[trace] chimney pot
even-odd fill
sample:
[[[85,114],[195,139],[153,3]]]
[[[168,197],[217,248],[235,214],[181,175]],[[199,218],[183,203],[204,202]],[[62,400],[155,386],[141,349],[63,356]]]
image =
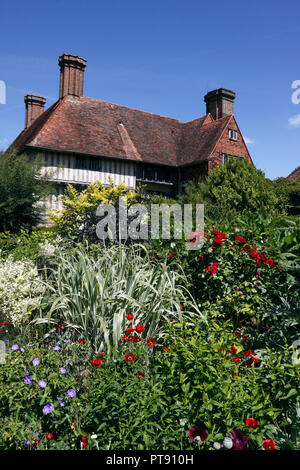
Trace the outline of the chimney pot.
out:
[[[59,98],[61,99],[67,95],[72,95],[78,97],[83,96],[83,88],[84,70],[86,66],[86,61],[85,59],[75,55],[65,53],[59,56],[60,76],[60,87]]]
[[[206,114],[210,113],[214,119],[218,119],[230,114],[234,114],[233,109],[233,102],[235,98],[235,92],[224,88],[220,88],[209,92],[205,95],[204,100],[206,103]]]
[[[25,107],[25,129],[29,127],[44,111],[44,106],[47,100],[43,97],[35,95],[29,95],[29,94],[24,97]]]

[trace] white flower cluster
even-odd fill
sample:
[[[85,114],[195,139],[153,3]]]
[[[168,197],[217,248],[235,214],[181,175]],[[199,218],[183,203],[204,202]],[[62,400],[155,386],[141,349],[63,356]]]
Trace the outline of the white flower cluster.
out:
[[[32,261],[29,260],[15,261],[11,255],[5,260],[0,258],[0,317],[4,320],[16,326],[20,325],[24,315],[39,305],[43,294],[45,290],[45,286],[39,276],[37,269]]]
[[[56,252],[59,250],[62,239],[60,236],[57,236],[55,240],[55,243],[53,244],[46,240],[42,243],[39,243],[39,245],[40,255],[45,257],[46,258],[47,258],[55,256]]]

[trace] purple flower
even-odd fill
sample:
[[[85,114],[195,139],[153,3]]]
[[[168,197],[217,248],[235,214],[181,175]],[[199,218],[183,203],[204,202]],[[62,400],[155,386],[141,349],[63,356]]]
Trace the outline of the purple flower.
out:
[[[72,398],[76,396],[76,393],[74,389],[69,389],[67,392],[68,397]]]
[[[208,436],[208,432],[206,429],[199,426],[193,426],[189,429],[188,434],[189,438],[193,441],[198,440],[199,437],[201,441],[205,441],[206,440]]]
[[[244,450],[247,448],[248,440],[248,436],[243,436],[242,432],[240,429],[236,428],[230,432],[230,438],[232,439],[233,443],[233,450]]]
[[[44,412],[42,413],[46,415],[51,413],[51,411],[54,411],[54,405],[52,403],[48,403],[50,404],[45,405],[42,410]]]
[[[19,349],[19,346],[16,344],[15,344],[11,346],[11,349],[15,351]]]
[[[57,397],[57,399],[60,403],[60,407],[63,407],[65,404],[65,400],[61,398]]]
[[[28,374],[24,379],[25,384],[31,384],[31,378]]]
[[[35,358],[32,362],[33,365],[36,366],[40,364],[40,359],[39,358]]]
[[[58,346],[56,346],[54,347],[53,348],[54,351],[59,351],[60,349],[60,347]]]
[[[23,354],[25,351],[26,350],[22,347],[20,347],[20,350]]]
[[[66,373],[66,369],[63,367],[62,367],[59,369],[60,373],[65,374]]]
[[[46,386],[47,385],[45,381],[42,380],[38,382],[38,384],[41,388],[45,388]]]
[[[25,442],[24,441],[23,446],[30,446],[30,440],[29,440]]]

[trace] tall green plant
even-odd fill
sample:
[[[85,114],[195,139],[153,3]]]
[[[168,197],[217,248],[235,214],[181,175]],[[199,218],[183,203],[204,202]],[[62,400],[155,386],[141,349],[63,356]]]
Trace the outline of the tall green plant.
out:
[[[109,354],[118,349],[122,333],[125,329],[126,315],[133,314],[136,323],[145,326],[146,336],[161,335],[163,325],[174,319],[182,321],[181,303],[184,296],[189,297],[183,287],[179,287],[179,280],[183,278],[183,274],[170,270],[166,263],[154,267],[146,256],[142,256],[136,248],[125,249],[122,245],[103,249],[95,259],[82,250],[74,254],[63,256],[49,286],[51,293],[45,302],[42,316],[36,320],[38,324],[45,323],[52,324],[58,321],[63,321],[65,325],[75,328],[81,336],[89,340],[96,351],[105,349]],[[194,302],[190,296],[191,305]]]

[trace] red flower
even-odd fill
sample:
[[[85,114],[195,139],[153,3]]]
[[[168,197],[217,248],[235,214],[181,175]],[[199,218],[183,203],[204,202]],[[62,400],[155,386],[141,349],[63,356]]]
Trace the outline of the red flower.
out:
[[[271,439],[267,439],[263,441],[262,445],[265,450],[275,450],[276,443],[272,440]]]
[[[240,357],[236,356],[233,358],[233,359],[235,363],[239,363],[241,361]]]
[[[0,326],[7,325],[9,324],[7,323],[9,322],[5,321],[1,323]]]
[[[87,342],[83,339],[80,339],[78,342],[78,344],[84,344]]]
[[[148,338],[146,342],[147,342],[148,345],[152,347],[158,343],[153,339],[149,338]]]
[[[245,238],[240,236],[235,236],[235,240],[240,242],[241,243],[245,243],[247,242]]]
[[[135,361],[135,355],[131,353],[127,353],[125,356],[125,361],[128,362],[133,361],[131,362]]]
[[[129,336],[124,336],[121,338],[123,342],[126,342],[128,337]]]
[[[52,440],[54,437],[52,433],[46,433],[45,436],[47,440]]]
[[[143,326],[139,325],[138,324],[135,328],[135,331],[139,333],[141,333],[145,331],[145,328]]]
[[[82,446],[83,448],[87,448],[87,438],[84,436],[82,436]]]
[[[260,362],[259,361],[257,358],[253,357],[251,359],[252,362],[256,363]]]
[[[263,263],[269,265],[271,267],[273,267],[275,264],[274,260],[270,259],[268,259]]]
[[[134,332],[134,329],[131,327],[130,327],[126,329],[126,333],[130,333]]]
[[[99,354],[102,356],[106,355],[105,354],[105,352],[100,352]]]
[[[92,365],[95,366],[100,366],[102,361],[100,360],[102,359],[93,359],[91,362]]]
[[[139,378],[144,378],[145,376],[145,374],[140,372],[138,372],[137,375]]]
[[[216,237],[213,242],[212,246],[215,247],[217,247],[223,244],[223,240],[220,238]]]
[[[169,259],[170,259],[176,255],[174,253],[170,253],[172,254],[169,254]]]
[[[205,271],[206,272],[210,272],[208,273],[215,274],[217,272],[219,263],[216,262],[206,268]]]
[[[221,239],[221,240],[225,238],[226,238],[226,234],[218,231],[212,231],[211,233],[217,236],[216,237],[216,238]]]
[[[206,255],[204,254],[203,254],[199,256],[199,260],[202,261],[203,261]]]
[[[249,418],[247,419],[246,420],[246,425],[251,428],[253,429],[257,429],[259,427],[258,422],[255,418]]]
[[[230,349],[231,352],[237,352],[237,350],[233,345]]]
[[[170,348],[166,347],[164,347],[164,351],[168,352],[169,350],[170,352]]]
[[[131,314],[128,314],[126,317],[129,321],[133,319],[135,317]]]
[[[183,303],[179,306],[183,309],[184,308],[184,304]]]
[[[219,347],[218,352],[222,352],[222,348],[220,348]]]

